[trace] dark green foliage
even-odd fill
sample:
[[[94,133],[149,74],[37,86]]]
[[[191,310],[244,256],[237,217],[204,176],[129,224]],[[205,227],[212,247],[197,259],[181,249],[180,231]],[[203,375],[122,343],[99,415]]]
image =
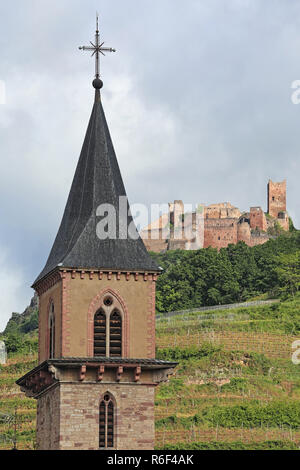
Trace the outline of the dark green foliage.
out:
[[[233,377],[232,379],[231,377],[230,383],[224,384],[221,388],[222,392],[240,392],[244,390],[247,384],[247,380],[245,378],[239,377]]]
[[[186,359],[186,360],[195,358],[200,359],[204,357],[208,357],[213,355],[213,354],[222,350],[221,346],[216,346],[210,343],[202,343],[200,347],[194,345],[189,348],[182,348],[178,347],[161,349],[157,351],[156,358],[171,361],[177,361]]]
[[[282,227],[277,220],[274,220],[273,225],[268,228],[267,233],[272,236],[276,236],[274,237],[281,235],[285,233],[284,229]]]
[[[9,333],[3,336],[8,354],[15,353],[32,353],[38,351],[38,341],[36,337],[31,338],[17,333]]]
[[[204,408],[200,413],[187,417],[168,416],[157,421],[156,425],[158,429],[162,427],[179,427],[189,429],[193,426],[207,425],[211,427],[219,426],[225,428],[252,428],[267,427],[272,428],[286,426],[291,429],[299,429],[300,425],[300,403],[296,402],[274,402],[264,405],[255,400],[251,403],[246,403],[241,405],[227,406],[217,406]]]
[[[33,310],[28,307],[29,312],[25,315],[23,314],[13,313],[11,318],[8,322],[6,327],[3,333],[4,335],[11,334],[25,334],[37,330],[38,326],[38,310],[36,309]]]
[[[226,442],[215,441],[207,442],[198,442],[189,443],[185,442],[173,444],[167,444],[161,447],[157,447],[157,449],[168,450],[299,450],[297,444],[293,442],[289,441],[266,441],[249,443],[245,443],[240,441]]]
[[[177,395],[182,395],[182,391],[184,390],[184,384],[183,379],[177,378],[171,378],[168,384],[162,384],[159,388],[159,396],[160,398],[164,398],[171,397]]]
[[[25,334],[35,330],[38,328],[38,310],[34,311],[30,318],[25,321],[24,324],[21,325],[20,330],[22,333],[26,333]]]
[[[3,334],[7,335],[8,334],[25,334],[37,330],[38,326],[38,312],[39,311],[35,310],[29,314],[31,315],[23,316],[22,314],[18,314],[14,313],[9,321]]]
[[[158,264],[164,268],[164,272],[159,278],[157,284],[157,311],[165,312],[211,305],[224,304],[244,301],[255,296],[268,293],[272,296],[281,295],[286,280],[290,274],[291,267],[290,259],[299,256],[300,248],[300,231],[282,234],[277,239],[272,239],[263,245],[251,247],[242,242],[220,250],[210,248],[193,251],[170,251],[163,254],[152,254]],[[294,268],[299,276],[300,269],[296,262]],[[296,287],[293,285],[293,294]]]
[[[19,334],[25,334],[33,331],[38,328],[38,298],[36,293],[31,300],[30,304],[23,313],[12,313],[10,320],[9,320],[3,333],[6,335],[10,333]]]
[[[289,217],[289,231],[292,232],[296,231],[295,227],[294,226],[293,221],[291,217]]]
[[[253,402],[255,403],[246,403],[242,405],[230,406],[216,406],[212,408],[208,408],[203,410],[201,418],[207,423],[213,426],[220,425],[218,426],[229,428],[256,428],[262,426],[274,427],[285,426],[294,429],[298,429],[300,426],[300,403],[296,402],[293,403],[275,402],[265,405]]]
[[[37,361],[33,360],[34,361],[26,362],[20,362],[14,363],[8,366],[6,365],[7,366],[0,365],[0,372],[4,371],[8,374],[22,374],[27,372],[31,369],[32,369],[37,366]]]
[[[263,354],[255,352],[252,352],[246,356],[248,356],[248,362],[249,370],[252,371],[259,371],[262,375],[266,375],[269,371],[272,363],[270,359],[269,359]]]

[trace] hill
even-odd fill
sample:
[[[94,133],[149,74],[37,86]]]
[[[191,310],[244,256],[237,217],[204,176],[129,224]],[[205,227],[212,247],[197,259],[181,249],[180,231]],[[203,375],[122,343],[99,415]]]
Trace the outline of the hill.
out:
[[[156,392],[155,408],[156,426],[156,448],[201,449],[293,449],[300,447],[300,366],[292,363],[292,342],[300,337],[300,295],[273,305],[213,311],[206,313],[195,313],[157,320],[157,357],[179,361],[175,375],[168,384],[161,385]],[[11,353],[7,365],[0,368],[0,413],[13,413],[17,405],[18,426],[17,431],[18,448],[33,448],[36,401],[23,396],[14,381],[37,363],[37,353],[33,352]],[[0,433],[13,441],[13,426],[5,423],[0,426]],[[0,448],[11,448],[12,441],[0,442]],[[24,336],[29,341],[35,340],[31,333]]]
[[[193,252],[175,251],[160,255],[154,255],[165,270],[158,282],[157,305],[159,312],[228,303],[256,298],[279,297],[281,301],[270,305],[211,310],[205,313],[198,312],[170,317],[161,316],[157,321],[157,357],[172,360],[176,359],[179,363],[174,376],[168,384],[161,385],[156,392],[155,410],[156,418],[156,448],[203,449],[292,449],[300,447],[300,365],[292,362],[293,344],[300,336],[300,232],[295,232],[252,248],[242,243],[218,251],[210,248]],[[34,448],[36,403],[33,399],[26,398],[15,384],[15,380],[37,364],[37,298],[22,314],[13,314],[3,334],[8,348],[9,356],[8,363],[0,368],[0,448],[11,448],[14,437],[12,416],[17,406],[17,435],[18,448]]]
[[[30,305],[26,308],[24,312],[20,314],[18,313],[12,313],[12,316],[8,322],[5,329],[3,333],[4,335],[13,334],[25,334],[38,328],[38,297],[36,293],[31,300]]]
[[[159,312],[177,311],[184,309],[220,304],[229,304],[263,296],[272,298],[284,295],[293,295],[298,291],[300,284],[300,231],[293,231],[261,245],[250,247],[242,242],[220,250],[209,248],[196,251],[172,251],[161,254],[151,253],[157,262],[164,270],[157,283],[157,300],[156,307]]]
[[[156,309],[159,313],[206,306],[228,304],[244,301],[255,298],[278,297],[285,294],[293,294],[298,291],[300,284],[300,231],[293,230],[263,245],[251,247],[242,242],[220,250],[209,248],[196,251],[183,251],[179,250],[171,251],[162,254],[150,253],[153,257],[164,270],[157,283]],[[38,298],[36,294],[32,299],[29,307],[21,314],[13,313],[2,335],[17,335],[32,332],[38,328]]]
[[[293,299],[269,306],[238,309],[230,311],[216,311],[212,314],[194,314],[160,320],[157,325],[158,358],[179,360],[176,376],[169,383],[160,387],[156,397],[156,411],[157,447],[162,448],[193,449],[200,448],[225,449],[299,448],[300,442],[300,366],[292,363],[293,342],[299,338],[300,296]]]

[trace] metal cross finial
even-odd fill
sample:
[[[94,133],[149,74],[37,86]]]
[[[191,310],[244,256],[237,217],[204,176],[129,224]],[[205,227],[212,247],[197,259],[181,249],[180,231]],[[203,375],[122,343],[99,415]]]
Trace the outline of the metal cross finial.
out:
[[[96,19],[96,25],[95,44],[90,41],[91,46],[80,46],[79,49],[85,51],[93,51],[92,58],[95,54],[95,77],[96,79],[100,79],[100,68],[99,53],[100,53],[105,56],[104,52],[116,52],[116,50],[112,48],[104,47],[103,48],[104,42],[100,43],[99,26],[99,17],[97,12]]]

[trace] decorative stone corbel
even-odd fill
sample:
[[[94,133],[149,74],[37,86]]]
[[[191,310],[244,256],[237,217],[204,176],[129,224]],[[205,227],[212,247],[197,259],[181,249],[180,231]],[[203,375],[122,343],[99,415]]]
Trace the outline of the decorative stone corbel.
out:
[[[141,374],[141,367],[139,366],[138,365],[135,369],[134,381],[137,382],[140,380]]]
[[[119,366],[117,369],[116,380],[119,382],[121,379],[123,372],[123,366]]]
[[[82,365],[80,369],[80,374],[79,379],[80,381],[84,381],[86,376],[86,365]]]
[[[102,381],[103,380],[103,376],[105,371],[105,367],[104,365],[100,365],[98,369],[98,374],[97,379],[98,381]]]

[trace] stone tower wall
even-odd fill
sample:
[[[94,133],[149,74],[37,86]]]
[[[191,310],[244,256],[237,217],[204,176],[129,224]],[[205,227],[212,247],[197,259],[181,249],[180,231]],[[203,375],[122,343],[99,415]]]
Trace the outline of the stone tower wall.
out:
[[[250,210],[250,226],[253,230],[257,228],[264,231],[267,231],[267,222],[266,217],[261,207],[251,207]]]
[[[60,448],[60,391],[59,386],[50,390],[39,398],[37,401],[37,429],[36,427],[37,435],[37,448],[40,450],[51,450]]]
[[[39,450],[99,450],[99,407],[100,401],[104,394],[109,392],[115,400],[114,432],[114,449],[123,450],[150,450],[154,448],[154,386],[145,384],[140,385],[128,384],[60,383],[55,388],[50,390],[38,399],[37,428],[37,444]]]
[[[274,182],[271,180],[269,180],[268,187],[268,213],[273,217],[277,218],[280,211],[281,212],[286,212],[286,179],[282,182]]]
[[[49,311],[51,303],[54,302],[55,322],[55,357],[62,357],[62,338],[63,334],[62,329],[62,290],[63,288],[61,279],[45,292],[39,294],[39,326],[38,330],[39,338],[39,361],[40,363],[49,358]]]
[[[49,336],[48,318],[50,301],[54,301],[55,311],[55,357],[93,357],[93,329],[94,315],[101,306],[101,299],[107,294],[111,294],[116,299],[116,303],[122,311],[123,318],[122,322],[123,336],[123,357],[136,358],[155,358],[155,298],[156,276],[151,274],[135,273],[105,273],[77,272],[62,273],[62,279],[44,293],[40,293],[39,326],[39,363],[49,358],[49,348],[47,343]]]

